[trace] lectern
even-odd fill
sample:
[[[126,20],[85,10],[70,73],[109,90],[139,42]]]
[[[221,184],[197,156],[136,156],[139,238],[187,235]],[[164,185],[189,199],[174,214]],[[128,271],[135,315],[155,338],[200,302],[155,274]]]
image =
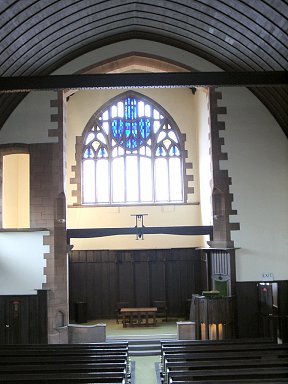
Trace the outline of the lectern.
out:
[[[199,340],[220,340],[232,338],[234,335],[234,329],[233,298],[230,296],[207,296],[194,294],[192,297],[190,311],[190,320],[195,322],[195,338]]]

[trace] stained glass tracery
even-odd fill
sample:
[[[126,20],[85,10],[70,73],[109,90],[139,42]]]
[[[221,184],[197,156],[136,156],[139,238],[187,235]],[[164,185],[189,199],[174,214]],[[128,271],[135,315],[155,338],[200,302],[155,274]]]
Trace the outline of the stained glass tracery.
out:
[[[133,93],[110,104],[105,110],[95,114],[96,118],[91,128],[85,130],[86,134],[83,142],[82,163],[82,203],[105,203],[109,204],[128,203],[138,203],[179,202],[183,201],[183,170],[181,145],[178,128],[172,126],[167,116],[148,101],[139,97]]]

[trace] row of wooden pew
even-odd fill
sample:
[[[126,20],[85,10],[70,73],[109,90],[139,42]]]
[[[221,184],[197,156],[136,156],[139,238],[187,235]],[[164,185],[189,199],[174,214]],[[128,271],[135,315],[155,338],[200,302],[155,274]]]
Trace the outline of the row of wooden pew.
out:
[[[130,363],[127,342],[118,342],[114,343],[73,344],[41,345],[6,345],[0,346],[0,383],[30,383],[34,384],[39,383],[93,383],[126,384],[131,381]]]
[[[277,344],[271,341],[259,339],[239,340],[215,341],[161,341],[161,375],[163,384],[225,384],[232,383],[236,384],[261,383],[288,383],[288,344]]]

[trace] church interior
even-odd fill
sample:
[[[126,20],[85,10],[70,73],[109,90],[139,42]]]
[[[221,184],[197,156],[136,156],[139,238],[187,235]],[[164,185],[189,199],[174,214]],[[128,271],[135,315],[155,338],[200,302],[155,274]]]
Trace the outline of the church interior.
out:
[[[195,325],[194,341],[268,339],[283,347],[288,341],[288,105],[287,72],[288,67],[287,2],[283,0],[216,0],[167,1],[113,0],[8,0],[0,2],[0,283],[0,348],[15,345],[73,345],[75,325],[118,320],[124,328],[144,329],[145,323],[161,316],[163,321],[157,321],[156,334],[169,319]],[[132,319],[131,308],[135,309],[136,317]],[[175,377],[167,383],[179,383]]]

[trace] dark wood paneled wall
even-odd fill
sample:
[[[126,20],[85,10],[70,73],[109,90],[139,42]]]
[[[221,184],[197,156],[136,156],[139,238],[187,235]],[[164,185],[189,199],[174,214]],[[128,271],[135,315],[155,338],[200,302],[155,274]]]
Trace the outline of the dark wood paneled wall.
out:
[[[238,327],[238,331],[237,333],[240,338],[259,337],[258,320],[258,302],[257,283],[253,282],[236,282],[237,299]]]
[[[71,252],[69,266],[70,308],[70,319],[75,320],[75,305],[82,302],[87,303],[88,319],[114,318],[117,302],[127,302],[131,306],[150,306],[155,301],[167,301],[168,315],[173,316],[184,316],[189,308],[189,300],[193,293],[200,293],[207,287],[202,284],[201,269],[200,251],[193,248],[182,248],[180,249],[138,250],[115,250],[75,251]]]
[[[36,295],[6,295],[0,296],[0,344],[47,344],[47,291],[38,290]]]
[[[236,285],[237,311],[238,315],[238,329],[237,334],[239,338],[260,337],[271,337],[276,339],[278,336],[283,342],[288,343],[288,303],[287,299],[288,295],[288,281],[276,281],[272,283],[276,286],[274,301],[271,293],[269,297],[270,298],[266,303],[266,298],[261,297],[259,282],[237,282]],[[272,288],[271,287],[267,287],[267,291]]]

